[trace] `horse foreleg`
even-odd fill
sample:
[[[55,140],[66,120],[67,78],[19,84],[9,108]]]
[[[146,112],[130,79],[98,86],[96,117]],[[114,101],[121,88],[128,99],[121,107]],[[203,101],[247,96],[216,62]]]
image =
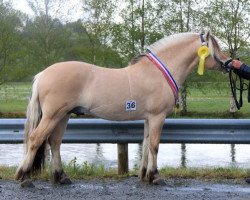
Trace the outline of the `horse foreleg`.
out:
[[[149,119],[149,141],[148,145],[149,149],[148,158],[148,165],[146,175],[150,183],[151,183],[155,180],[158,179],[157,160],[157,156],[159,147],[160,138],[162,129],[164,122],[165,116],[161,115],[157,116],[156,116]]]
[[[67,115],[59,122],[53,131],[51,135],[48,140],[51,148],[52,159],[51,160],[51,180],[53,184],[70,184],[72,183],[63,170],[61,159],[60,151],[60,147],[62,142],[62,138],[66,128],[69,117],[69,115]]]
[[[148,163],[148,156],[149,148],[148,150],[149,136],[149,131],[148,120],[145,120],[144,125],[144,137],[143,144],[142,155],[140,169],[140,175],[139,173],[140,180],[144,180],[144,177],[145,179]]]

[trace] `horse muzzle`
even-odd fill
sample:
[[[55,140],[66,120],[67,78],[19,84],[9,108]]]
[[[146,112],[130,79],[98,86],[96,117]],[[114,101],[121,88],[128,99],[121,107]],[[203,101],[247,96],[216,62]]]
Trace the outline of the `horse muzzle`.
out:
[[[228,60],[224,62],[220,60],[219,60],[221,67],[222,71],[225,73],[227,73],[233,69],[232,63],[232,59],[231,58],[229,59]]]

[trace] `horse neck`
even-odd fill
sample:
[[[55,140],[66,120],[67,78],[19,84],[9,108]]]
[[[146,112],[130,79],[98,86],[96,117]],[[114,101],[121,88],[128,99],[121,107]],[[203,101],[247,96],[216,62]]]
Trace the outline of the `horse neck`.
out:
[[[172,45],[163,49],[156,53],[156,55],[167,67],[171,74],[175,80],[178,86],[181,86],[187,77],[191,72],[193,68],[195,68],[198,64],[198,62],[197,51],[201,44],[198,37],[196,35],[193,40],[189,40]]]

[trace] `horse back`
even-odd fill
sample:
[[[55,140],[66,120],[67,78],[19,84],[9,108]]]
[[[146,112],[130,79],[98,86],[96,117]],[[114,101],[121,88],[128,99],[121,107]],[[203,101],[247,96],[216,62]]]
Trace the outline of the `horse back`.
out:
[[[157,112],[157,110],[161,110],[165,101],[162,97],[162,91],[166,85],[164,80],[158,70],[150,67],[145,70],[142,66],[134,67],[128,67],[120,69],[111,69],[80,62],[71,61],[73,62],[68,62],[58,63],[49,67],[43,71],[38,85],[39,91],[39,96],[43,109],[49,112],[54,112],[62,107],[69,112],[77,107],[77,111],[85,112],[89,112],[94,115],[102,118],[116,120],[144,119],[150,110]]]

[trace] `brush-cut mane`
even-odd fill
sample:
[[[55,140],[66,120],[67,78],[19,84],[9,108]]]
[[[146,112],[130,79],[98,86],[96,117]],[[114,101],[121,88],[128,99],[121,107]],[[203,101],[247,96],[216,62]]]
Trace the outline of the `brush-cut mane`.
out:
[[[166,36],[147,47],[147,49],[148,49],[153,52],[156,53],[160,51],[167,46],[173,45],[174,43],[183,41],[184,42],[187,38],[187,36],[192,36],[196,35],[199,36],[199,34],[195,33],[180,33],[169,36]],[[216,54],[221,51],[220,47],[215,37],[210,34],[210,32],[209,32],[205,34],[204,39],[205,39],[208,44],[208,46],[210,49],[210,53],[212,57],[216,57]],[[137,56],[136,56],[130,61],[130,65],[133,65],[137,63],[147,55],[144,53],[142,53]],[[206,37],[207,35],[207,38],[205,38]]]

